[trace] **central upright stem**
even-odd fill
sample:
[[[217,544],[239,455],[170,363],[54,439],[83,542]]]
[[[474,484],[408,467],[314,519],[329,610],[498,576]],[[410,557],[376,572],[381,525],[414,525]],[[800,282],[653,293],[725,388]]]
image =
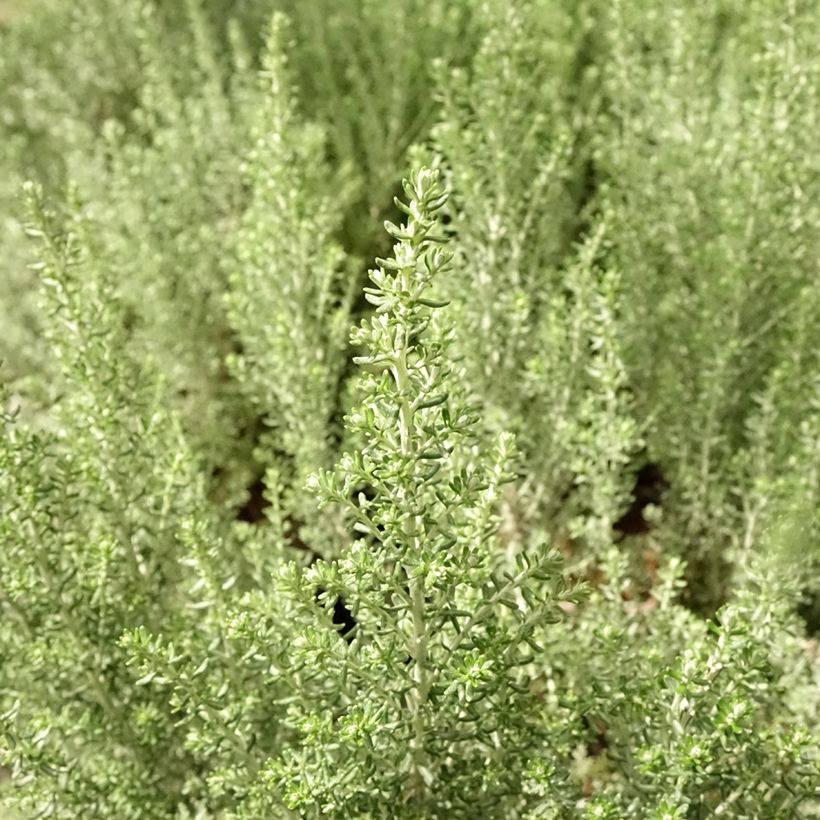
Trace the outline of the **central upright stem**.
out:
[[[410,498],[406,496],[406,488],[401,489],[401,499],[409,516],[408,544],[411,559],[406,563],[409,591],[412,604],[412,645],[411,650],[414,661],[413,675],[416,685],[408,698],[408,706],[412,715],[413,734],[414,788],[420,791],[426,785],[423,771],[424,759],[424,737],[425,733],[423,707],[427,699],[430,684],[427,672],[427,652],[428,636],[425,619],[424,575],[414,572],[416,562],[420,549],[420,535],[422,524],[420,516],[409,513]],[[416,449],[413,405],[409,394],[410,380],[407,360],[410,334],[406,324],[399,340],[400,347],[395,352],[393,373],[399,396],[399,426],[401,453],[411,459]],[[406,267],[401,270],[402,288],[406,293],[412,290],[412,268]]]

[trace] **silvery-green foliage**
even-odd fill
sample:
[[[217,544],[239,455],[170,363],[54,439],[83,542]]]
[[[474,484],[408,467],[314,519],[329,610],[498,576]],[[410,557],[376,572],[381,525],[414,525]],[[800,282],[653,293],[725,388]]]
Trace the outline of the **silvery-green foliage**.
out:
[[[202,488],[178,424],[165,408],[165,383],[151,364],[142,365],[126,351],[122,308],[105,273],[97,268],[82,216],[70,216],[62,225],[44,206],[40,188],[28,188],[30,219],[28,231],[41,248],[36,269],[42,283],[49,347],[58,364],[61,398],[48,419],[36,425],[16,422],[12,408],[4,411],[2,449],[2,642],[3,762],[11,767],[20,805],[28,813],[69,818],[89,811],[104,816],[163,817],[179,799],[189,763],[178,752],[178,739],[167,703],[133,687],[116,640],[128,625],[171,623],[181,577],[175,535],[180,515],[204,515]],[[161,769],[147,764],[158,756],[168,761]]]
[[[571,240],[575,229],[573,170],[583,163],[585,148],[581,133],[573,134],[567,125],[584,112],[569,113],[564,85],[577,74],[578,22],[557,2],[522,2],[509,5],[488,4],[483,12],[488,30],[468,71],[458,69],[443,76],[443,111],[433,137],[453,196],[451,228],[460,269],[441,291],[454,299],[468,379],[485,403],[488,422],[516,431],[524,451],[528,473],[522,496],[508,499],[522,523],[542,527],[553,536],[572,536],[595,554],[610,546],[612,526],[628,502],[631,459],[640,447],[639,431],[632,417],[628,381],[621,348],[619,278],[607,256],[613,240],[607,237],[606,217],[598,216],[583,243],[575,250]]]
[[[242,428],[251,429],[250,409],[237,400],[238,391],[225,378],[224,359],[232,344],[222,305],[228,242],[224,239],[238,215],[241,186],[238,170],[246,141],[243,81],[253,84],[249,65],[238,82],[231,74],[231,61],[202,5],[194,0],[174,7],[133,0],[122,3],[98,0],[78,8],[41,0],[1,35],[4,39],[4,127],[23,155],[37,160],[20,163],[19,177],[37,178],[50,194],[60,190],[68,177],[80,190],[94,219],[98,254],[106,256],[114,288],[124,300],[129,332],[169,378],[169,395],[182,413],[183,426],[207,464],[246,481],[248,443],[240,442]],[[2,350],[16,389],[32,396],[31,409],[54,400],[43,388],[52,369],[37,328],[43,319],[24,307],[36,290],[26,271],[16,232],[3,232],[3,277],[19,284],[19,297],[3,301],[10,338],[26,341]],[[16,365],[17,349],[25,349],[28,368]],[[15,201],[4,199],[5,213],[18,209]],[[62,125],[54,130],[46,124],[57,119]]]
[[[606,221],[606,217],[591,232],[578,254],[578,259],[564,274],[565,296],[554,300],[542,320],[547,335],[538,337],[549,354],[536,354],[528,364],[528,374],[535,384],[539,375],[542,393],[537,408],[561,431],[562,447],[558,448],[569,469],[574,487],[565,507],[574,516],[568,523],[569,534],[589,548],[593,556],[601,557],[612,545],[614,525],[627,505],[629,492],[629,466],[641,445],[638,426],[633,416],[632,400],[619,337],[620,277],[607,260]],[[546,385],[561,385],[562,395],[559,412],[549,410],[551,389]],[[556,370],[554,379],[544,379],[544,359]]]
[[[272,492],[286,491],[288,510],[301,523],[299,536],[321,554],[331,553],[337,536],[330,527],[318,528],[314,500],[303,498],[307,475],[331,465],[340,431],[334,429],[342,379],[347,362],[346,347],[354,275],[350,263],[335,237],[346,203],[343,180],[337,180],[323,155],[325,140],[321,130],[302,123],[296,111],[284,50],[284,19],[276,15],[263,60],[264,101],[260,104],[253,132],[254,146],[246,161],[245,175],[249,198],[237,237],[235,268],[229,276],[227,299],[228,316],[241,352],[230,357],[230,368],[268,427],[259,457],[273,464],[268,477]]]
[[[566,183],[572,140],[560,117],[562,101],[559,88],[568,57],[556,41],[570,26],[559,13],[555,19],[540,17],[531,3],[516,3],[508,8],[490,4],[482,11],[487,30],[469,67],[462,68],[441,67],[442,111],[434,132],[434,142],[451,195],[451,229],[456,236],[454,250],[463,268],[445,286],[448,296],[458,297],[454,305],[463,337],[468,374],[488,403],[488,413],[503,413],[500,424],[520,422],[521,406],[512,401],[498,377],[502,370],[519,374],[536,346],[532,331],[546,294],[546,283],[558,280],[557,268],[566,249],[566,225],[555,213],[572,213]],[[538,49],[524,33],[531,27],[536,27]],[[555,24],[556,31],[546,31],[547,22]]]
[[[751,581],[708,624],[675,602],[685,567],[675,558],[662,567],[652,596],[639,602],[627,576],[618,570],[619,556],[606,563],[611,581],[595,592],[588,601],[586,614],[571,616],[557,628],[564,634],[554,637],[554,651],[544,665],[540,686],[550,707],[566,720],[573,761],[572,773],[592,796],[579,817],[602,817],[803,816],[801,810],[816,809],[817,741],[807,729],[805,695],[816,682],[803,640],[795,636],[795,585],[769,562],[758,562],[750,571]],[[546,787],[543,804],[531,817],[560,817]],[[583,719],[575,710],[584,703]],[[787,700],[790,690],[800,695]]]
[[[195,532],[187,539],[197,577],[195,597],[215,620],[210,644],[151,637],[144,629],[130,633],[125,641],[147,687],[168,691],[188,730],[185,746],[209,766],[210,799],[234,798],[237,817],[298,816],[471,816],[478,806],[491,806],[496,816],[515,816],[528,801],[520,792],[534,755],[543,754],[554,738],[536,722],[540,704],[527,685],[537,644],[533,634],[559,619],[558,600],[569,600],[555,554],[543,547],[509,555],[499,547],[497,507],[513,453],[508,435],[488,445],[448,359],[453,337],[430,290],[435,277],[449,275],[450,260],[435,219],[445,200],[436,172],[421,168],[406,183],[405,224],[386,226],[396,242],[392,259],[380,260],[367,293],[377,312],[353,331],[352,340],[360,350],[362,404],[349,415],[346,425],[365,441],[361,450],[343,455],[334,471],[319,472],[310,484],[324,504],[339,506],[356,537],[336,558],[301,568],[298,561],[283,562],[266,590],[246,593],[226,606],[219,591],[230,587],[196,544],[205,534]],[[342,635],[333,613],[341,600],[356,620],[351,632]]]
[[[293,2],[276,3],[293,21],[294,40],[293,63],[298,75],[303,109],[314,119],[325,123],[332,156],[337,164],[357,169],[363,181],[357,210],[346,216],[348,238],[355,253],[370,252],[372,243],[382,239],[376,231],[380,216],[390,209],[390,201],[404,169],[404,153],[414,141],[423,137],[435,117],[436,102],[432,87],[433,62],[439,58],[453,67],[468,60],[474,47],[477,9],[470,3],[441,0],[360,0],[342,4],[331,0],[315,0],[309,3]]]
[[[269,769],[291,808],[343,817],[373,812],[374,797],[393,807],[380,816],[470,816],[483,805],[499,816],[518,809],[522,774],[532,750],[550,741],[528,717],[536,705],[527,688],[525,668],[538,648],[532,637],[535,628],[555,620],[562,583],[555,557],[543,547],[522,552],[509,561],[498,543],[495,506],[507,481],[512,442],[504,435],[492,446],[478,437],[475,414],[466,401],[448,359],[452,331],[432,314],[445,307],[431,297],[431,282],[450,273],[451,257],[443,245],[436,216],[446,200],[436,172],[423,168],[404,183],[406,202],[396,202],[407,218],[403,225],[386,224],[395,242],[392,259],[379,260],[366,293],[376,313],[353,332],[352,341],[365,351],[356,361],[369,369],[362,379],[363,403],[348,416],[348,424],[366,441],[362,450],[342,457],[335,474],[320,474],[313,483],[327,503],[341,504],[358,538],[335,563],[318,562],[299,582],[296,593],[317,588],[328,612],[340,595],[357,621],[350,642],[322,640],[315,630],[304,659],[330,679],[334,665],[344,664],[343,686],[316,681],[327,699],[293,710],[306,735],[303,747],[291,749]]]
[[[743,527],[736,497],[752,490],[749,479],[733,473],[734,454],[747,448],[747,420],[756,414],[757,396],[766,393],[783,431],[811,411],[807,393],[796,386],[772,394],[778,362],[816,347],[816,334],[799,330],[804,301],[814,301],[818,228],[816,150],[811,135],[817,128],[817,65],[812,52],[819,24],[813,3],[793,2],[776,9],[764,3],[730,3],[694,9],[685,4],[658,5],[645,14],[625,2],[611,5],[603,38],[612,56],[603,83],[606,113],[602,118],[596,156],[614,214],[615,256],[624,276],[624,337],[628,345],[627,359],[641,415],[652,424],[648,441],[652,456],[664,464],[671,487],[667,496],[665,541],[713,565]],[[770,452],[769,478],[788,471],[789,454]],[[703,597],[719,600],[723,593],[718,582]]]
[[[5,383],[0,444],[0,764],[9,774],[0,798],[23,818],[500,818],[818,817],[818,552],[820,493],[820,292],[818,275],[816,3],[526,0],[480,2],[145,0],[30,0],[0,25],[0,375]],[[640,484],[647,463],[660,477],[651,489]],[[364,261],[380,256],[363,292]]]
[[[7,9],[10,20],[0,20],[0,143],[0,269],[3,279],[3,294],[0,304],[3,327],[0,355],[4,364],[4,380],[47,403],[53,398],[43,380],[31,377],[36,373],[53,373],[42,337],[42,319],[37,308],[37,283],[27,266],[29,250],[19,222],[21,184],[35,177],[53,193],[65,184],[69,159],[94,143],[96,125],[104,118],[123,116],[132,103],[138,76],[133,37],[119,29],[106,0],[92,0],[81,8],[75,4],[41,3],[30,16],[14,14],[22,4],[14,4]],[[75,179],[91,170],[77,163],[72,170]],[[65,85],[66,75],[75,78],[69,89]]]
[[[253,106],[250,76],[232,76],[228,57],[219,52],[217,39],[206,18],[204,4],[190,0],[180,10],[180,29],[187,35],[180,44],[165,29],[160,9],[151,3],[134,1],[123,5],[128,24],[135,37],[142,81],[130,123],[105,122],[101,147],[105,170],[97,184],[104,189],[95,199],[108,205],[99,209],[102,237],[111,267],[118,272],[118,287],[130,309],[133,336],[166,372],[188,434],[210,469],[221,468],[227,479],[245,483],[253,411],[226,372],[225,359],[235,345],[223,301],[230,263],[230,236],[237,230],[244,197],[240,172],[242,157],[249,143],[249,107]],[[232,497],[238,489],[229,486],[227,493]]]

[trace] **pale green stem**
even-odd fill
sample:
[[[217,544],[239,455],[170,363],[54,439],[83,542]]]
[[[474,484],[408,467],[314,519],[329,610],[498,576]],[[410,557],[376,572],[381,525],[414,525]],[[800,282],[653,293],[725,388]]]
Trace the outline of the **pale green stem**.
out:
[[[424,760],[424,741],[425,729],[422,708],[427,699],[430,684],[427,667],[427,648],[429,637],[425,617],[424,577],[413,577],[411,565],[409,575],[409,591],[412,604],[413,640],[412,651],[414,666],[413,675],[416,685],[408,704],[411,712],[414,737],[413,748],[416,788],[420,789],[425,782],[421,771]],[[401,348],[397,350],[393,371],[395,382],[400,395],[400,410],[399,417],[401,449],[405,456],[412,457],[416,449],[416,442],[414,438],[414,409],[408,391],[410,385],[407,363],[407,350],[409,343],[409,329],[405,326],[401,341]],[[409,540],[413,557],[417,556],[420,549],[419,533],[423,523],[416,515],[412,524],[413,532]],[[406,292],[412,292],[412,268],[406,268],[402,270],[402,289]],[[403,489],[400,493],[400,500],[406,500]]]

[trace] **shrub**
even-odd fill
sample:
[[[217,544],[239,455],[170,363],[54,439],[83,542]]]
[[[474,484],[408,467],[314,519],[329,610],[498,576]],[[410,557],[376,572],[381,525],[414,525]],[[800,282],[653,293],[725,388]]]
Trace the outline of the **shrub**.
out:
[[[811,2],[611,3],[584,1],[208,3],[93,0],[81,7],[40,0],[0,21],[0,189],[3,383],[0,449],[0,761],[10,774],[0,796],[20,817],[185,818],[596,818],[807,817],[820,815],[817,541],[820,536],[820,364],[816,131],[819,15]]]

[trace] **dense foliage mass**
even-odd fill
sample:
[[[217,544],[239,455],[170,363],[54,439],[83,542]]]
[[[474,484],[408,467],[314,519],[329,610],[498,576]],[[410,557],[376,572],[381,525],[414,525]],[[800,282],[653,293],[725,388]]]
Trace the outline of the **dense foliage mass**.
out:
[[[0,798],[14,817],[263,820],[267,818],[784,818],[820,816],[820,585],[820,121],[820,12],[814,0],[485,0],[89,0],[0,3],[0,422]]]

